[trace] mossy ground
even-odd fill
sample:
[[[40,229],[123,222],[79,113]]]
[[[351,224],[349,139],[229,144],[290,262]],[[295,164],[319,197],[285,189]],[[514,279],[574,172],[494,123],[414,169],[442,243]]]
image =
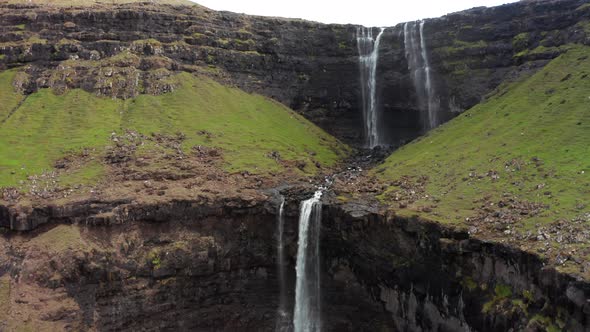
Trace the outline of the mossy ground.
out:
[[[402,214],[411,215],[418,214],[441,222],[461,225],[468,218],[474,216],[482,204],[495,204],[507,196],[544,206],[538,215],[522,215],[519,227],[530,228],[559,219],[570,220],[588,210],[590,189],[590,47],[574,47],[565,54],[554,60],[538,73],[526,80],[502,87],[495,96],[421,138],[399,149],[373,171],[379,180],[392,184],[380,198]],[[415,192],[409,204],[398,206],[393,197],[404,189],[399,184],[400,178],[422,183],[424,192]]]
[[[220,149],[223,159],[221,167],[230,172],[248,172],[256,174],[264,174],[281,171],[290,163],[301,167],[301,174],[316,174],[319,167],[332,166],[348,153],[348,148],[311,123],[281,104],[260,96],[248,94],[238,89],[225,87],[207,78],[193,76],[187,73],[178,74],[173,78],[180,85],[175,91],[159,96],[141,95],[133,99],[125,100],[102,98],[81,90],[70,90],[59,96],[47,88],[32,94],[23,100],[23,96],[15,92],[11,85],[15,75],[15,70],[0,73],[0,114],[6,121],[0,125],[0,187],[16,186],[29,176],[53,169],[55,162],[61,158],[82,153],[90,154],[89,161],[82,167],[64,176],[61,181],[68,184],[87,183],[97,180],[105,172],[102,160],[106,147],[112,144],[110,140],[111,134],[132,130],[147,136],[154,134],[176,135],[180,133],[184,136],[182,148],[187,154],[195,146],[206,146]],[[149,154],[150,146],[141,147],[141,153]]]

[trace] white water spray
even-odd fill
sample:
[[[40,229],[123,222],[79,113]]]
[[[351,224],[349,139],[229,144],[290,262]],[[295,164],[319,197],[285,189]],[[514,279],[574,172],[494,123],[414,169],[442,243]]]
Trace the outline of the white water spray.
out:
[[[377,107],[376,92],[376,77],[380,40],[385,29],[381,28],[375,39],[373,39],[373,28],[358,27],[357,30],[357,44],[359,55],[359,60],[361,89],[363,104],[363,115],[365,126],[366,143],[369,148],[373,148],[380,145],[380,136],[378,132],[378,124],[379,116]]]
[[[432,71],[429,62],[424,33],[424,26],[425,22],[421,21],[418,25],[416,22],[409,22],[404,24],[404,35],[405,53],[408,64],[408,68],[411,74],[415,89],[417,94],[419,106],[422,115],[423,129],[428,130],[433,129],[439,125],[439,120],[438,118],[440,106],[440,101],[437,97],[432,81]]]
[[[296,266],[296,292],[294,316],[293,323],[295,332],[317,332],[321,331],[320,307],[320,269],[319,240],[321,221],[321,201],[322,191],[318,190],[311,199],[302,202],[300,210],[297,259]]]

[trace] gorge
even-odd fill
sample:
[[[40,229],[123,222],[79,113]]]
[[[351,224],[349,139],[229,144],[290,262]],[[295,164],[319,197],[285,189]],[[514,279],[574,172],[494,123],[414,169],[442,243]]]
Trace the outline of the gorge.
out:
[[[74,3],[12,0],[0,3],[0,291],[0,331],[510,331],[586,331],[590,329],[589,169],[590,7],[584,0],[523,1],[492,8],[475,8],[438,18],[376,28],[234,14],[174,0],[145,3],[132,1]]]

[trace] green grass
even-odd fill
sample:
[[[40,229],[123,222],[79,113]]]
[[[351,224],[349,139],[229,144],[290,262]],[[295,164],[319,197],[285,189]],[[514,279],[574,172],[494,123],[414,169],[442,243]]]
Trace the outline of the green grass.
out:
[[[454,39],[452,45],[437,48],[433,50],[443,56],[454,56],[462,54],[465,50],[477,48],[483,48],[487,47],[487,43],[482,40],[475,42],[468,42],[456,39]]]
[[[0,125],[0,186],[13,186],[28,175],[40,173],[53,168],[53,163],[58,159],[71,152],[86,148],[100,147],[107,144],[110,133],[120,129],[120,101],[104,98],[98,98],[89,93],[79,90],[74,90],[60,96],[56,95],[50,90],[45,89],[31,95],[26,99],[18,109],[4,124]],[[0,114],[7,113],[2,104]]]
[[[23,95],[17,93],[12,85],[12,83],[16,75],[17,71],[15,70],[8,70],[6,71],[0,72],[0,123],[9,115],[11,111],[15,109],[20,102],[24,99]]]
[[[209,79],[197,77],[184,73],[174,77],[179,86],[174,92],[158,96],[144,95],[125,101],[99,97],[81,90],[71,90],[62,95],[56,95],[50,90],[44,89],[30,95],[6,122],[0,125],[0,186],[15,186],[28,175],[37,174],[52,168],[56,160],[85,148],[92,149],[100,157],[110,143],[109,139],[111,132],[121,132],[128,129],[147,135],[154,133],[169,134],[183,133],[186,137],[182,148],[189,154],[193,146],[200,145],[221,148],[224,169],[233,172],[248,171],[252,173],[278,172],[284,169],[282,164],[268,155],[277,151],[282,161],[305,163],[304,173],[312,174],[317,172],[316,163],[325,166],[332,166],[348,153],[348,148],[299,115],[280,104],[261,96],[248,94],[238,89],[225,87]],[[0,73],[0,115],[9,114],[23,97],[15,92],[11,86],[15,71]],[[84,167],[69,174],[63,181],[68,184],[91,183],[104,174],[104,167],[98,162],[89,162]]]
[[[590,20],[582,20],[576,24],[576,27],[581,29],[584,30],[585,33],[587,38],[590,37]]]
[[[44,248],[45,248],[53,252],[62,252],[69,249],[76,250],[84,250],[82,249],[90,250],[92,247],[86,244],[83,240],[78,226],[70,225],[58,225],[50,230],[42,233],[32,239],[30,244]]]
[[[502,284],[497,284],[495,287],[495,293],[497,297],[506,298],[511,297],[512,295],[512,291],[510,287],[510,286]]]
[[[183,146],[187,150],[196,145],[214,146],[222,149],[226,164],[226,169],[230,171],[241,171],[245,170],[256,173],[281,170],[283,168],[273,159],[267,156],[276,150],[284,160],[298,160],[306,163],[310,173],[315,173],[314,161],[326,166],[334,165],[348,150],[333,138],[308,121],[284,106],[261,96],[251,95],[237,89],[227,88],[211,80],[194,78],[187,74],[181,74],[184,87],[172,93],[160,96],[142,95],[126,104],[123,120],[125,127],[144,133],[158,132],[168,134],[183,133],[188,136]],[[199,135],[198,132],[206,132],[211,135]]]
[[[398,210],[400,214],[419,214],[441,222],[459,224],[467,217],[471,217],[481,204],[480,200],[497,203],[505,193],[524,201],[546,204],[547,208],[540,214],[534,217],[523,216],[523,224],[529,226],[562,218],[569,219],[582,213],[578,207],[590,194],[590,77],[589,47],[576,47],[549,63],[545,68],[526,80],[506,86],[493,97],[425,136],[399,149],[372,172],[380,179],[393,185],[379,198],[395,207],[393,195],[401,190],[394,181],[406,176],[416,181],[420,177],[426,177],[424,193],[416,202]],[[491,171],[497,173],[500,179],[494,179],[486,174]],[[432,211],[419,210],[419,206],[429,206]]]
[[[548,332],[558,332],[562,331],[554,322],[553,318],[551,317],[544,316],[540,314],[536,314],[530,319],[529,324],[530,325],[539,325],[543,328]]]
[[[516,52],[519,52],[523,50],[528,48],[530,40],[530,34],[525,32],[526,33],[521,33],[515,36],[512,43],[514,48]]]
[[[106,174],[105,165],[101,163],[97,160],[94,160],[84,164],[78,169],[72,171],[66,174],[62,175],[60,183],[65,186],[86,185],[94,185]]]
[[[576,46],[569,44],[565,44],[567,45],[563,45],[555,47],[551,47],[539,46],[534,49],[527,49],[523,50],[516,54],[515,55],[516,58],[521,57],[536,55],[550,53],[561,53],[565,52],[570,48]]]

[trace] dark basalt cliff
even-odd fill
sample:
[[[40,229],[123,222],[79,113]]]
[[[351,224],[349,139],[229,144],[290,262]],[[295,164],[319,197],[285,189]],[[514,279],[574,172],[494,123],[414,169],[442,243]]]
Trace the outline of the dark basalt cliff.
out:
[[[32,329],[117,331],[126,330],[272,331],[275,327],[279,297],[278,273],[276,267],[277,201],[245,201],[236,199],[221,203],[181,201],[153,205],[124,202],[105,202],[100,219],[87,209],[72,215],[49,216],[51,223],[32,233],[0,238],[0,271],[4,271],[0,284],[9,276],[10,292],[0,291],[0,302],[10,302],[10,310],[0,328],[11,329],[10,321],[28,321]],[[589,284],[545,266],[536,256],[503,246],[473,239],[466,233],[416,219],[386,216],[364,205],[327,203],[323,209],[321,237],[322,287],[322,324],[327,331],[389,330],[410,331],[494,331],[515,330],[540,331],[550,327],[573,331],[586,331],[590,322],[587,299],[590,292]],[[296,199],[287,205],[284,239],[287,261],[288,309],[293,307],[298,206]]]
[[[144,4],[89,8],[58,8],[2,4],[0,8],[0,68],[26,66],[26,74],[20,75],[15,85],[26,94],[47,86],[59,90],[78,87],[103,95],[127,98],[141,93],[160,94],[175,88],[165,79],[176,71],[188,71],[204,73],[247,90],[260,93],[285,103],[336,136],[350,143],[362,143],[361,101],[355,25],[328,25],[299,20],[247,16],[224,12],[214,12],[199,6],[189,7]],[[515,79],[540,67],[563,52],[563,45],[574,43],[590,43],[590,9],[583,0],[561,0],[557,1],[520,2],[493,8],[478,8],[426,21],[424,31],[436,96],[440,100],[442,120],[446,120],[477,103],[506,79]],[[412,139],[421,133],[417,98],[405,55],[403,24],[386,29],[382,39],[377,73],[378,103],[382,113],[380,123],[385,142],[396,144]]]

